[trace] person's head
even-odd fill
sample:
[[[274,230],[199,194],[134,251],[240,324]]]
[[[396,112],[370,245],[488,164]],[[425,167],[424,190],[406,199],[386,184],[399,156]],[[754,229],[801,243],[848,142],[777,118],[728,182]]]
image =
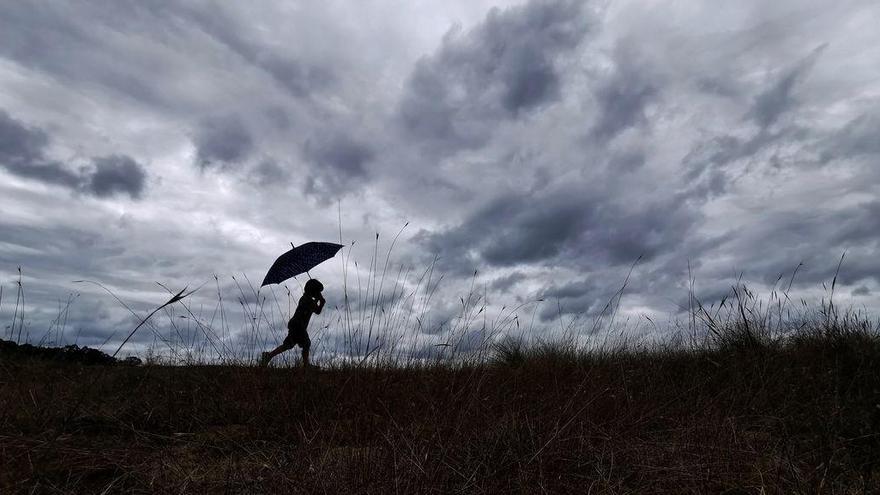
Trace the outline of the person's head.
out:
[[[309,279],[306,283],[304,287],[304,293],[308,295],[318,295],[322,292],[324,288],[321,282],[316,279]]]

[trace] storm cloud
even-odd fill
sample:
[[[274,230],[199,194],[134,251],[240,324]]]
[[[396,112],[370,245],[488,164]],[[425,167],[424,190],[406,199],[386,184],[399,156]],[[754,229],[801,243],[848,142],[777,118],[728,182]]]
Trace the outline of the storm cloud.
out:
[[[557,100],[560,96],[560,76],[556,65],[558,57],[575,49],[591,29],[590,18],[582,1],[556,1],[552,2],[530,2],[523,6],[502,10],[494,7],[480,25],[464,33],[457,26],[445,34],[441,46],[435,53],[418,61],[407,83],[399,108],[399,118],[405,132],[436,150],[449,152],[457,149],[478,147],[490,139],[495,125]]]
[[[146,186],[146,173],[143,167],[130,157],[122,155],[92,158],[90,166],[73,169],[46,157],[46,149],[50,143],[47,132],[37,128],[29,128],[0,109],[0,166],[15,175],[49,184],[64,186],[72,190],[83,192],[99,197],[108,197],[123,193],[134,199],[140,199]]]
[[[610,76],[597,87],[595,91],[599,113],[592,131],[597,138],[606,139],[612,138],[627,128],[646,124],[645,107],[659,96],[660,90],[656,75],[652,74],[648,64],[639,64],[639,55],[623,43],[616,47],[614,52],[615,68]]]
[[[854,158],[872,157],[880,155],[880,142],[877,138],[880,134],[880,109],[874,109],[866,113],[859,115],[836,132],[824,140],[820,159],[825,163],[835,160]]]
[[[208,118],[200,122],[194,139],[197,150],[197,163],[203,168],[215,166],[229,166],[239,163],[248,158],[255,148],[253,138],[241,119],[235,116],[228,116]]]
[[[419,237],[428,251],[445,262],[440,265],[464,273],[481,266],[505,267],[537,264],[587,269],[596,265],[616,266],[631,263],[640,257],[649,260],[662,253],[673,251],[700,217],[684,204],[675,200],[660,204],[647,204],[634,207],[617,203],[601,191],[567,188],[545,191],[527,196],[510,194],[496,198],[455,227],[436,233],[422,233]]]
[[[823,44],[814,49],[809,55],[784,71],[778,79],[768,88],[755,98],[750,114],[761,127],[765,128],[777,122],[785,112],[796,104],[795,93],[797,86],[808,74],[819,58],[823,51],[827,48],[827,44]]]
[[[117,194],[124,193],[135,199],[139,199],[145,187],[146,175],[142,166],[129,157],[122,155],[110,155],[112,156],[93,158],[94,170],[88,176],[88,181],[85,186],[94,196],[105,197]]]
[[[305,189],[307,193],[315,194],[319,196],[337,194],[353,187],[360,187],[368,177],[367,163],[374,158],[375,153],[369,145],[344,133],[334,132],[325,133],[320,134],[306,141],[304,148],[304,155],[311,166]]]

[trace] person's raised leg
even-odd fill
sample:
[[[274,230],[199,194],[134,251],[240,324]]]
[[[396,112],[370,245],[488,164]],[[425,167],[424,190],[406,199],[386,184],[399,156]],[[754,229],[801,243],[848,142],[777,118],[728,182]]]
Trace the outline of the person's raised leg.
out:
[[[283,343],[271,351],[267,352],[263,352],[261,358],[260,366],[267,366],[269,363],[275,356],[292,348],[292,346]]]

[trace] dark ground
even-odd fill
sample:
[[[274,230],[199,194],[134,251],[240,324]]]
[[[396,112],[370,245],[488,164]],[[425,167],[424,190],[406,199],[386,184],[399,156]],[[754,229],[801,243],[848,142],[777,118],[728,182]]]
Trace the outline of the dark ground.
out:
[[[557,348],[523,352],[507,348],[492,365],[459,367],[349,368],[318,371],[222,366],[94,366],[25,358],[0,357],[0,493],[561,493],[876,493],[880,484],[880,344],[873,334],[850,333],[800,338],[787,344],[729,345],[710,351],[650,351],[576,355]]]

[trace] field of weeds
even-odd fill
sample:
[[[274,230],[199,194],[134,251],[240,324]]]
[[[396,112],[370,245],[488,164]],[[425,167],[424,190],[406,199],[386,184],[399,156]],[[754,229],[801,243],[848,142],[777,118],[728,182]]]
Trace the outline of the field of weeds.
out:
[[[249,304],[243,287],[239,301],[247,317],[245,352],[224,353],[228,325],[218,287],[218,304],[207,319],[193,313],[182,290],[139,322],[115,348],[117,352],[162,309],[176,339],[163,336],[159,327],[149,328],[177,359],[146,359],[146,365],[71,346],[55,352],[6,341],[0,348],[0,493],[865,493],[876,493],[880,482],[880,327],[864,313],[842,310],[833,303],[836,276],[828,297],[817,304],[791,301],[788,291],[776,290],[764,301],[740,284],[719,302],[705,306],[691,291],[685,323],[658,330],[666,340],[628,340],[623,333],[609,340],[626,281],[592,324],[580,329],[575,319],[554,342],[516,337],[516,307],[487,322],[485,301],[473,293],[461,299],[461,313],[434,353],[415,358],[412,336],[421,331],[424,312],[436,287],[428,270],[417,279],[425,298],[404,294],[402,282],[391,284],[392,304],[386,305],[382,285],[345,297],[334,322],[347,332],[342,351],[328,352],[319,371],[288,365],[260,369],[249,356],[266,346],[266,332],[279,324],[255,289]],[[471,352],[457,352],[463,336],[477,323],[487,330]],[[198,348],[216,349],[219,359],[199,359]],[[10,326],[9,335],[21,336],[24,318]],[[179,305],[193,328],[179,327]],[[63,325],[45,331],[63,333]]]
[[[880,484],[880,349],[876,327],[853,319],[816,320],[783,338],[758,338],[749,323],[730,321],[714,330],[720,338],[704,348],[664,347],[583,352],[561,344],[523,348],[512,342],[494,348],[493,358],[482,363],[338,366],[320,370],[234,366],[87,366],[26,359],[5,359],[0,366],[0,492],[5,493],[644,493],[873,493]]]

